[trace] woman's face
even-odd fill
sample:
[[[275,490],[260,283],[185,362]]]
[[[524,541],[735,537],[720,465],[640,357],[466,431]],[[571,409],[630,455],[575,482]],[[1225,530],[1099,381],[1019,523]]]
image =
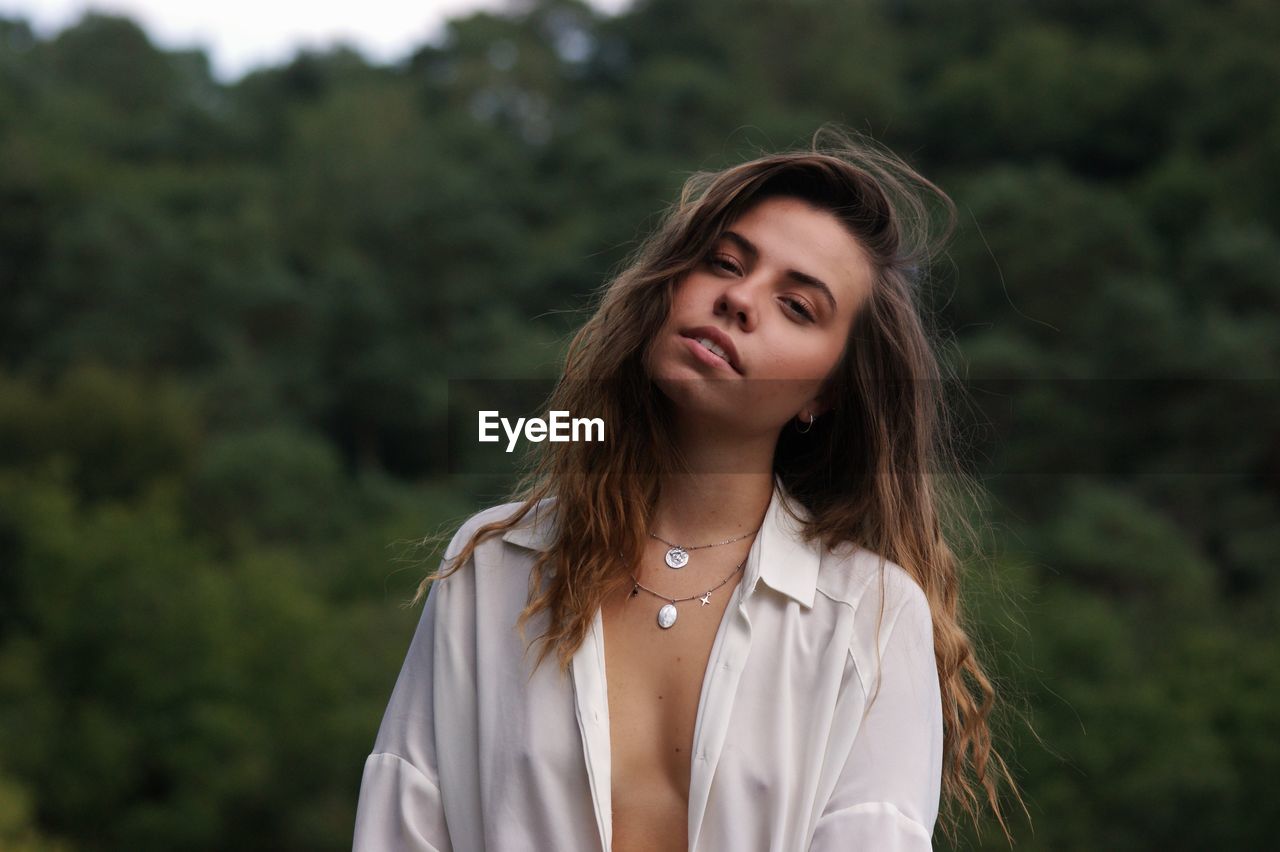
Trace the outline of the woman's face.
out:
[[[694,269],[676,282],[669,317],[646,353],[649,375],[684,415],[701,423],[753,435],[778,434],[790,418],[821,414],[829,405],[821,396],[825,381],[839,363],[856,313],[871,289],[872,269],[859,244],[834,215],[793,197],[774,197],[758,202],[731,224]],[[711,352],[698,338],[710,341],[729,361]]]

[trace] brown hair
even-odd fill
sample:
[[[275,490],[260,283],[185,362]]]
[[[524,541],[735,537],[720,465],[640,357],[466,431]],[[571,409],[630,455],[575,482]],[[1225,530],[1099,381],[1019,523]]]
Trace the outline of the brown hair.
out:
[[[815,132],[809,148],[768,155],[716,172],[694,172],[653,233],[628,256],[620,272],[599,290],[597,308],[569,343],[565,368],[547,408],[587,413],[630,428],[612,430],[609,442],[543,442],[534,445],[533,463],[512,492],[521,505],[509,518],[481,525],[447,566],[423,579],[412,602],[423,601],[430,584],[463,566],[481,540],[514,527],[541,501],[554,495],[558,534],[530,569],[528,602],[517,623],[520,630],[540,611],[549,617],[537,665],[554,649],[565,671],[605,597],[631,582],[625,567],[639,558],[662,476],[684,469],[671,439],[669,402],[646,375],[642,356],[668,315],[674,284],[704,259],[717,236],[753,204],[769,196],[790,196],[834,214],[861,245],[875,272],[871,291],[852,325],[844,354],[832,377],[832,410],[802,436],[783,428],[776,447],[773,472],[810,514],[803,536],[832,546],[851,541],[903,567],[923,589],[931,607],[944,720],[944,832],[954,838],[953,804],[960,804],[978,826],[981,791],[1009,842],[1013,842],[998,801],[1000,781],[1006,781],[1027,812],[1009,769],[993,745],[989,722],[997,696],[966,632],[959,601],[961,562],[944,537],[944,525],[953,537],[976,544],[978,538],[965,516],[962,498],[980,493],[950,447],[939,362],[922,319],[920,296],[928,265],[955,227],[955,205],[945,193],[888,150],[853,132],[825,124]],[[945,212],[944,232],[935,237],[930,198]]]

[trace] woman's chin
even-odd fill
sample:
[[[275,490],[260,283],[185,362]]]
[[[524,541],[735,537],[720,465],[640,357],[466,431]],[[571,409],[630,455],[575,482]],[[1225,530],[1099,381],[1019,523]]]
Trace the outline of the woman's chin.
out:
[[[748,411],[740,400],[710,399],[691,395],[689,399],[672,399],[672,418],[682,429],[694,429],[702,433],[728,436],[752,434],[760,430],[757,425],[745,415]]]
[[[677,409],[699,417],[730,413],[740,406],[741,402],[724,383],[709,379],[703,376],[691,375],[684,371],[674,371],[654,379],[654,383]]]

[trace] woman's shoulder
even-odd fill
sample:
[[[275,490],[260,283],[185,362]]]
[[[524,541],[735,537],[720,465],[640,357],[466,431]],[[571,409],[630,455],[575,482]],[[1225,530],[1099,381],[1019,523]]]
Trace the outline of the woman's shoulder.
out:
[[[531,507],[527,514],[506,531],[493,531],[482,538],[464,561],[458,563],[458,558],[475,535],[486,525],[511,520],[524,505],[523,501],[506,502],[481,509],[468,516],[458,527],[444,551],[442,566],[450,566],[446,575],[435,580],[431,586],[439,588],[437,606],[470,611],[481,609],[488,612],[512,602],[527,593],[528,572],[536,554],[530,549],[511,546],[515,544],[531,544],[536,536],[546,537],[547,505],[550,497]]]
[[[876,672],[894,637],[908,647],[932,643],[932,616],[926,593],[911,573],[898,563],[864,547],[849,543],[832,551],[825,552],[818,584],[819,593],[848,607],[851,615],[848,642],[849,655],[864,692],[873,688],[872,672]]]
[[[516,516],[526,501],[516,500],[480,509],[465,519],[458,527],[445,551],[445,557],[451,558],[457,555],[483,526],[497,522],[504,522]],[[545,538],[551,509],[553,505],[554,497],[540,499],[514,526],[505,532],[488,536],[482,541],[481,545],[500,539],[521,543],[528,542],[533,538]]]
[[[905,607],[928,607],[927,598],[923,589],[914,576],[900,564],[854,542],[845,542],[824,551],[818,578],[818,591],[827,598],[849,606],[862,618],[868,615],[874,617],[899,611]]]

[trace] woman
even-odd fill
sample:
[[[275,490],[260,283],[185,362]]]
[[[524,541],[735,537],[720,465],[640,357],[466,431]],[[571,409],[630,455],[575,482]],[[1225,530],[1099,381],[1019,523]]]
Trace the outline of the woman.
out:
[[[934,475],[946,459],[937,363],[918,314],[920,274],[935,247],[927,226],[931,196],[953,217],[950,198],[895,156],[862,139],[824,127],[807,151],[786,152],[691,178],[661,225],[604,291],[596,312],[574,338],[549,408],[605,420],[604,443],[544,443],[515,500],[471,516],[453,536],[440,569],[417,590],[425,608],[364,771],[356,824],[355,849],[740,850],[929,850],[942,792],[976,816],[978,785],[1001,823],[996,772],[1011,781],[986,729],[993,693],[961,625],[958,602],[959,563],[941,534],[946,498]],[[539,655],[529,660],[528,626],[538,627]]]

